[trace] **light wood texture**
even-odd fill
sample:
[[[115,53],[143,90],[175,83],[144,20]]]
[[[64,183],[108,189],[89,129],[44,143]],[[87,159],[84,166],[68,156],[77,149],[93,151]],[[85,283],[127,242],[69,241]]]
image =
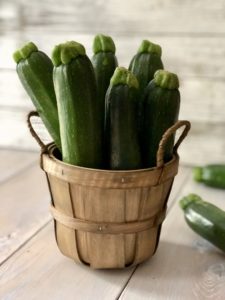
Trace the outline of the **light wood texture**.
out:
[[[4,181],[8,180],[12,177],[16,176],[25,169],[26,169],[37,163],[38,159],[38,158],[36,153],[17,151],[0,149],[0,171],[1,169],[0,178],[0,184]]]
[[[36,300],[41,299],[45,300],[54,299],[66,299],[70,300],[79,299],[83,300],[88,299],[101,299],[106,300],[115,299],[131,275],[134,269],[103,271],[91,270],[89,267],[76,264],[62,255],[57,248],[53,234],[53,224],[50,224],[43,230],[32,240],[19,251],[7,262],[0,268],[0,299],[15,299],[20,300],[31,299]]]
[[[208,299],[223,300],[225,293],[225,271],[224,254],[192,231],[185,222],[183,213],[176,201],[163,226],[160,245],[157,253],[154,258],[145,264],[139,266],[126,287],[120,298],[121,300],[146,299]],[[221,190],[215,190],[193,182],[191,173],[190,171],[188,182],[176,198],[177,200],[191,192],[197,193],[207,201],[209,201],[225,210],[225,192]]]
[[[40,169],[37,163],[33,166],[31,166],[10,179],[0,185],[1,204],[0,215],[0,263],[6,259],[24,243],[45,224],[51,219],[48,209],[49,205],[49,194],[44,174]]]

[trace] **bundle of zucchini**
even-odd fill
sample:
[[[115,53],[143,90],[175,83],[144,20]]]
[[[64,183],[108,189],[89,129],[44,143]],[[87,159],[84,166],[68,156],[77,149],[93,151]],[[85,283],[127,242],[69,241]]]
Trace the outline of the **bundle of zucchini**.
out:
[[[93,56],[91,60],[87,56],[84,46],[74,41],[67,42],[54,47],[52,54],[52,60],[45,54],[38,49],[34,43],[29,43],[14,53],[14,59],[17,64],[17,72],[20,79],[57,147],[61,151],[63,161],[69,164],[86,167],[120,170],[138,169],[156,166],[156,155],[159,143],[164,132],[176,122],[178,118],[180,102],[179,83],[176,75],[163,70],[163,64],[161,58],[162,51],[160,46],[146,40],[141,43],[137,53],[132,59],[128,70],[119,66],[115,55],[116,47],[111,37],[99,34],[94,38],[93,47]],[[174,137],[171,137],[167,145],[164,160],[169,161],[172,157],[173,151]]]

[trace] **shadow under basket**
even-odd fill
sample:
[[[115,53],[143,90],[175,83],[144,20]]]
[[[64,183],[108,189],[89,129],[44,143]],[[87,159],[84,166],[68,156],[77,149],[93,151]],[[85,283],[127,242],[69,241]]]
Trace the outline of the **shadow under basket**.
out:
[[[41,147],[41,168],[45,171],[47,178],[52,201],[50,209],[54,219],[55,236],[60,252],[76,261],[97,269],[114,268],[123,268],[141,263],[152,256],[155,252],[158,245],[162,223],[166,214],[166,206],[174,178],[178,171],[179,157],[177,153],[178,148],[190,129],[190,123],[186,121],[179,121],[165,132],[159,145],[157,156],[157,166],[153,168],[128,171],[118,171],[102,170],[79,167],[63,163],[54,144],[44,145],[32,127],[31,116],[37,116],[37,112],[31,112],[28,116],[28,125],[33,135]],[[176,130],[182,126],[186,126],[174,147],[174,154],[171,161],[164,164],[163,157],[165,145],[169,137],[174,134]]]

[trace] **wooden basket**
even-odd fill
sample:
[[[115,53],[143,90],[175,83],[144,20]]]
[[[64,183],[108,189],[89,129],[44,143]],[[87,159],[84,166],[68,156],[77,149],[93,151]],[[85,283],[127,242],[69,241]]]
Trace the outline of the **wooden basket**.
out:
[[[149,258],[155,253],[159,241],[161,226],[166,214],[166,205],[172,186],[174,178],[178,170],[179,157],[177,153],[178,148],[190,129],[190,123],[186,121],[179,121],[164,134],[160,143],[157,155],[157,167],[153,168],[129,171],[116,171],[92,169],[74,166],[62,162],[58,157],[57,150],[54,144],[44,145],[34,130],[31,123],[31,116],[37,116],[37,112],[31,112],[28,116],[28,125],[33,135],[41,147],[41,166],[46,174],[52,201],[51,210],[54,219],[56,240],[59,248],[64,255],[73,259],[77,262],[86,264],[93,268],[122,268],[140,263]],[[163,160],[164,148],[168,138],[181,126],[186,127],[174,147],[174,155],[171,161],[165,164]]]

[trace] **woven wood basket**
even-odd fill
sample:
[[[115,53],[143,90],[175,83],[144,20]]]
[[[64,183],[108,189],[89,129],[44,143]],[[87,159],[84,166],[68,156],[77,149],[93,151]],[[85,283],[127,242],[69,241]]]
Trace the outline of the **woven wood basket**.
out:
[[[74,166],[61,162],[56,148],[53,143],[44,145],[34,130],[31,123],[31,117],[39,115],[35,112],[31,112],[28,116],[28,125],[32,134],[41,147],[41,167],[46,174],[52,201],[50,209],[54,219],[55,236],[60,252],[78,262],[88,265],[93,268],[122,268],[140,263],[151,257],[155,252],[158,245],[162,223],[166,213],[166,206],[174,178],[178,171],[179,157],[177,153],[178,148],[190,129],[190,123],[186,121],[179,121],[165,132],[159,145],[157,156],[157,166],[153,168],[130,171],[115,171],[92,169]],[[164,147],[169,137],[182,126],[186,126],[174,147],[173,159],[165,165],[163,161]]]

